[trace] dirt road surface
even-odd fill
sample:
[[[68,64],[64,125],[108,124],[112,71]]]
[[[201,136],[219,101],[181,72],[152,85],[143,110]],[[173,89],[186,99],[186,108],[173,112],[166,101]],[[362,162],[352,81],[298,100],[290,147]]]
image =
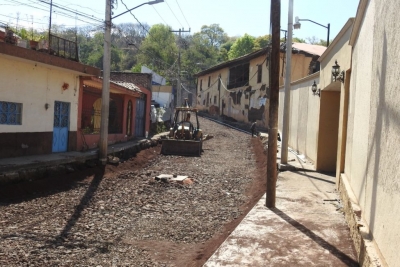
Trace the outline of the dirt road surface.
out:
[[[43,180],[7,186],[0,189],[0,266],[201,266],[212,254],[262,195],[265,191],[266,157],[259,139],[209,121],[200,119],[203,132],[215,136],[203,144],[204,152],[201,157],[160,156],[160,146],[147,149],[117,166],[96,167],[83,169],[63,176],[53,177]],[[185,180],[184,184],[159,181],[153,178],[160,174],[187,175],[190,179]]]

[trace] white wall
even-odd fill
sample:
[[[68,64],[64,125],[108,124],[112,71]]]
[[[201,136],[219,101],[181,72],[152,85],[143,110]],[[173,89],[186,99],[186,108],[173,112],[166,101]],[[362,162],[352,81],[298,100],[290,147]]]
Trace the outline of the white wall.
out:
[[[53,131],[54,106],[54,101],[70,102],[70,123],[69,127],[70,131],[77,131],[78,100],[79,80],[78,75],[71,72],[62,71],[47,67],[43,65],[14,60],[11,58],[0,55],[0,101],[14,102],[23,104],[22,117],[22,125],[0,125],[0,132],[49,132]],[[69,87],[66,91],[61,88],[64,83],[68,83]],[[50,105],[48,110],[45,109],[46,102]]]
[[[289,147],[304,155],[313,162],[315,162],[317,158],[317,148],[318,126],[320,110],[320,97],[312,95],[311,86],[315,80],[316,83],[320,89],[319,80],[319,72],[318,72],[294,82],[291,85],[290,100],[291,98],[290,111],[289,134]],[[281,133],[282,131],[284,104],[284,98],[285,94],[284,87],[281,87],[279,94],[279,107],[278,128]]]
[[[353,46],[353,57],[350,91],[348,131],[345,164],[345,173],[348,178],[361,207],[363,219],[367,222],[374,239],[388,266],[399,266],[398,244],[400,239],[400,228],[398,227],[400,219],[400,152],[400,95],[399,72],[400,60],[399,56],[400,46],[400,37],[399,33],[400,23],[398,16],[400,9],[400,2],[396,0],[377,1],[370,0],[361,23],[361,28],[357,40]]]

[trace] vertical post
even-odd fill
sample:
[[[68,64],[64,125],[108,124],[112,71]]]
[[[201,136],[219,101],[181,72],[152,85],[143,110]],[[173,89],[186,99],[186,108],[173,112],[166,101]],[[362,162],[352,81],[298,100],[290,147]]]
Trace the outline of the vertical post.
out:
[[[52,14],[52,0],[50,0],[50,10],[49,25],[48,41],[49,41],[48,46],[48,50],[50,53],[51,43],[51,30]]]
[[[181,79],[180,75],[181,67],[181,29],[179,29],[178,49],[178,74],[177,81],[178,79],[177,92],[177,107],[180,107],[181,105],[181,97],[182,99],[181,92]]]
[[[288,36],[286,42],[286,63],[285,80],[284,85],[285,83],[284,109],[283,118],[282,137],[281,150],[281,164],[287,164],[288,158],[288,147],[289,133],[290,111],[290,94],[291,72],[292,46],[292,41],[293,19],[293,0],[289,0],[288,23]]]
[[[219,114],[218,114],[220,117],[221,113],[221,108],[222,110],[221,103],[221,90],[220,92],[221,86],[221,74],[219,74],[218,79],[218,90],[219,98],[218,100]]]
[[[327,28],[327,48],[329,46],[329,42],[330,30],[330,23],[328,23]]]
[[[177,96],[176,105],[179,106],[181,105],[181,79],[180,75],[181,65],[181,33],[184,32],[190,32],[190,28],[189,31],[185,31],[184,29],[179,29],[179,31],[172,30],[169,32],[179,32],[178,50],[178,71],[177,84],[178,82],[177,91]]]
[[[110,68],[110,61],[111,29],[111,0],[106,0],[105,30],[104,39],[104,45],[103,68],[103,83],[102,92],[101,115],[100,140],[99,147],[99,158],[103,165],[107,163],[108,130],[109,108],[109,90]]]
[[[271,12],[270,12],[272,28],[271,53],[270,78],[270,92],[269,127],[268,150],[267,182],[266,195],[266,206],[269,208],[275,208],[277,170],[276,164],[277,152],[277,135],[279,96],[279,72],[280,50],[280,0],[271,0]]]

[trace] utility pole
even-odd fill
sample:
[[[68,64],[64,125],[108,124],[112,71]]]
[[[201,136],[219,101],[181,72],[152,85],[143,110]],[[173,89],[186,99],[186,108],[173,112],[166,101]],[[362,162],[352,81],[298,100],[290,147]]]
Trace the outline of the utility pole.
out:
[[[163,0],[156,0],[143,3],[124,12],[113,17],[111,17],[112,13],[111,10],[115,1],[116,0],[106,0],[105,26],[104,41],[103,69],[102,99],[101,106],[101,121],[100,130],[99,153],[99,160],[104,166],[107,162],[108,135],[109,115],[110,84],[111,57],[111,32],[112,20],[118,17],[144,5],[151,5],[160,3],[165,1]]]
[[[99,142],[99,158],[104,166],[107,162],[107,157],[108,135],[109,111],[109,98],[110,96],[109,91],[110,69],[111,69],[110,65],[111,53],[110,55],[111,39],[111,2],[114,0],[106,0],[105,28],[104,41],[103,69],[103,80],[102,91],[101,114],[100,141]]]
[[[171,32],[179,32],[178,49],[178,71],[177,84],[178,82],[177,89],[177,97],[176,106],[179,107],[180,107],[182,102],[181,103],[182,98],[181,93],[182,95],[181,88],[181,79],[180,75],[181,69],[181,33],[184,32],[189,32],[190,34],[190,28],[189,31],[185,31],[184,29],[180,29],[178,30],[171,30]]]
[[[276,167],[277,151],[277,133],[278,119],[279,97],[279,72],[280,50],[280,0],[271,0],[271,9],[270,13],[272,28],[270,67],[270,83],[269,81],[270,89],[269,126],[268,136],[269,134],[268,143],[268,158],[267,173],[266,204],[268,208],[275,208],[276,192],[277,166]]]
[[[288,37],[286,41],[286,60],[285,83],[285,91],[284,102],[283,125],[282,132],[281,155],[281,164],[287,164],[288,160],[288,147],[289,133],[290,111],[290,94],[291,72],[292,46],[292,41],[293,19],[293,0],[289,0],[288,23]]]
[[[48,45],[48,49],[50,52],[51,44],[51,32],[52,16],[52,0],[50,0],[50,9],[49,24],[49,30],[48,37],[49,41]]]

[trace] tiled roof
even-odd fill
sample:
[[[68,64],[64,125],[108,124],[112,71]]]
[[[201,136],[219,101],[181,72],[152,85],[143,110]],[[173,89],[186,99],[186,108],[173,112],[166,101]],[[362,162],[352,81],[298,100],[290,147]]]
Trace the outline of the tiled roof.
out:
[[[132,83],[120,81],[116,81],[110,80],[110,82],[115,84],[126,88],[133,91],[138,92],[142,92],[139,87]]]
[[[292,49],[296,49],[297,50],[306,52],[310,54],[315,55],[321,56],[327,48],[327,47],[319,45],[315,45],[304,43],[293,43],[292,45]]]

